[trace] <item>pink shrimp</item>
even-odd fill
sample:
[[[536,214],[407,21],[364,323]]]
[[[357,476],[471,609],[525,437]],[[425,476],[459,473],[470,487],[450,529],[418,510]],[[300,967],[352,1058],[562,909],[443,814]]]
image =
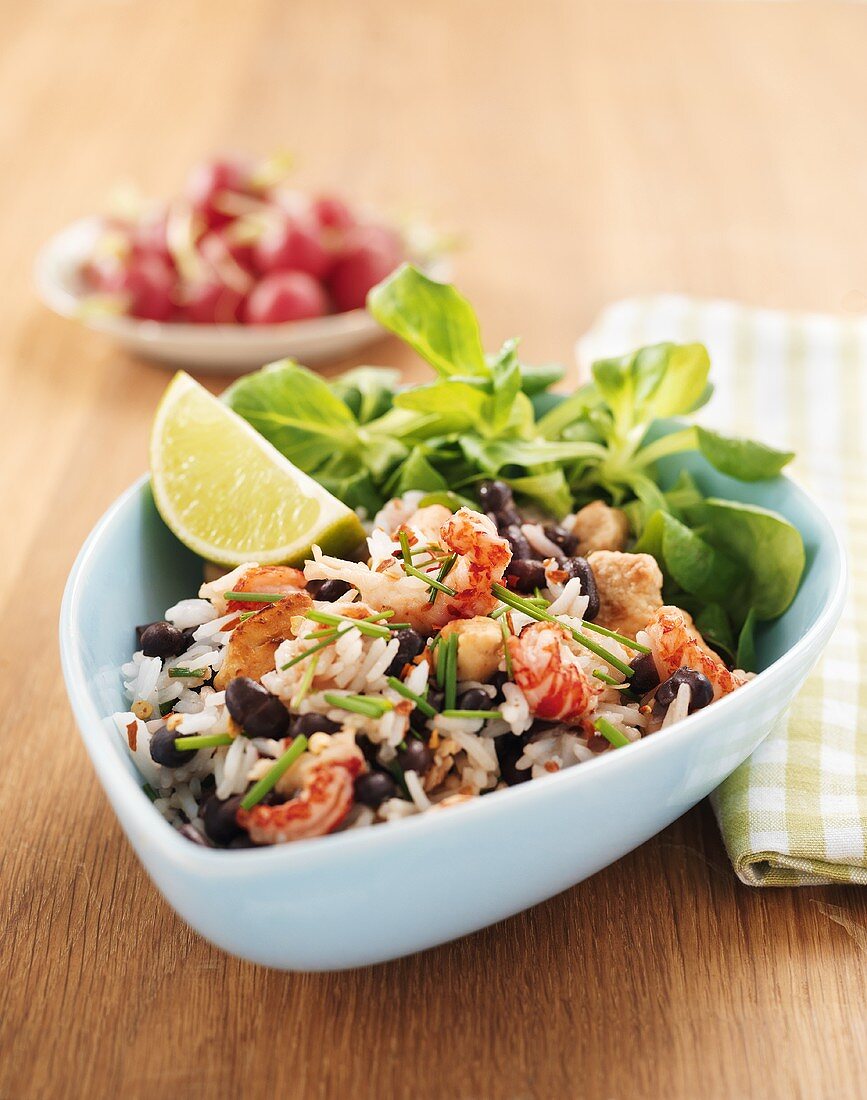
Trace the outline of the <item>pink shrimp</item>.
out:
[[[685,611],[674,606],[663,606],[655,612],[645,628],[660,679],[665,680],[681,667],[688,667],[706,676],[713,687],[715,700],[741,686],[747,681],[743,676],[729,671],[722,659],[707,646],[698,630],[694,627],[692,617]]]
[[[236,583],[234,591],[257,593],[293,594],[304,590],[305,584],[303,571],[292,567],[280,565],[251,567]],[[230,600],[227,605],[228,611],[254,610],[259,611],[264,605],[260,602],[237,600]]]
[[[430,602],[431,586],[421,579],[407,574],[396,557],[385,558],[375,570],[364,564],[345,561],[316,553],[315,559],[305,566],[305,575],[308,581],[316,579],[340,579],[358,589],[364,602],[376,610],[393,609],[397,619],[409,621],[416,630],[433,633],[450,620],[488,614],[498,603],[491,592],[492,584],[501,580],[512,555],[508,543],[499,537],[493,523],[484,515],[463,507],[458,512],[447,517],[436,534],[436,543],[457,557],[445,580],[445,584],[454,591],[454,596],[440,591],[434,602]],[[429,577],[436,577],[436,568],[426,565]]]
[[[548,623],[534,623],[525,627],[519,636],[509,637],[508,647],[515,681],[526,698],[531,710],[537,718],[577,723],[594,709],[601,687],[588,676],[574,651],[570,648],[568,635],[565,630]]]
[[[340,825],[351,809],[354,797],[354,780],[363,767],[362,754],[358,753],[341,759],[327,759],[313,764],[306,772],[301,791],[288,801],[277,805],[256,805],[251,810],[238,809],[236,817],[238,824],[249,832],[250,837],[258,844],[278,844],[325,835]]]

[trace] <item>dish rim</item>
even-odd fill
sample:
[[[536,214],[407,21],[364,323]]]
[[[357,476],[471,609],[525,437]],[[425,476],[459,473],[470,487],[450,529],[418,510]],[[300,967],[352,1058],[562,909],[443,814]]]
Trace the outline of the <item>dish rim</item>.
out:
[[[306,863],[312,851],[321,860],[364,845],[397,843],[410,828],[421,836],[458,815],[489,814],[501,806],[503,795],[526,801],[545,797],[552,783],[580,785],[599,768],[623,768],[638,749],[646,755],[659,752],[671,742],[698,732],[746,705],[766,685],[785,679],[787,668],[816,646],[816,639],[833,629],[842,612],[848,590],[848,562],[842,539],[811,493],[790,478],[780,475],[807,501],[830,540],[837,573],[830,598],[813,623],[794,645],[740,689],[645,740],[633,743],[612,754],[602,754],[576,767],[565,769],[546,777],[544,783],[530,782],[479,797],[451,808],[447,817],[423,813],[400,821],[401,827],[351,830],[283,845],[237,850],[210,848],[190,842],[158,812],[123,763],[118,744],[97,757],[98,739],[108,735],[109,715],[101,715],[87,688],[80,645],[75,633],[87,572],[99,541],[129,500],[143,493],[151,475],[145,473],[119,495],[98,520],[77,555],[64,588],[59,625],[61,663],[67,691],[81,735],[102,784],[121,793],[131,792],[126,808],[165,857],[197,874],[214,875],[226,870],[281,868],[291,870],[292,862]]]

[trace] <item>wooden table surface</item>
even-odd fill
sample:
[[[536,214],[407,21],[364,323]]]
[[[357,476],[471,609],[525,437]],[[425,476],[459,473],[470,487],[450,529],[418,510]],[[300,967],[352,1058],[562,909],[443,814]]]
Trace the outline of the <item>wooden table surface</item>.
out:
[[[478,307],[489,347],[517,331],[529,361],[569,360],[573,341],[604,303],[630,293],[672,289],[787,307],[847,312],[867,304],[867,147],[864,140],[866,7],[852,4],[456,2],[276,2],[6,0],[0,24],[0,450],[0,669],[0,976],[0,1097],[288,1096],[467,1097],[852,1097],[864,1094],[867,894],[854,889],[750,890],[734,878],[706,803],[597,877],[520,916],[448,946],[375,969],[327,975],[271,973],[226,956],[190,932],[158,896],[120,833],[79,742],[60,679],[55,629],[62,587],[76,551],[100,513],[145,466],[149,419],[168,376],[40,307],[30,287],[33,253],[48,233],[100,205],[114,181],[129,176],[157,194],[173,190],[193,158],[220,148],[297,150],[302,179],[345,187],[374,202],[425,210],[465,237],[458,279]],[[420,370],[398,347],[385,343],[376,358]]]

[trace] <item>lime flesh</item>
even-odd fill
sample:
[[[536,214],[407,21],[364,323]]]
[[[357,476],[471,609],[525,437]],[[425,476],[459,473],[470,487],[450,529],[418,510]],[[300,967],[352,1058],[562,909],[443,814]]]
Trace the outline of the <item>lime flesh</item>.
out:
[[[245,421],[182,371],[171,382],[158,407],[151,434],[151,465],[154,500],[165,523],[184,544],[207,560],[231,566],[246,562],[299,564],[308,556],[313,543],[321,546],[324,552],[340,556],[350,553],[363,541],[364,533],[356,514],[291,463]]]

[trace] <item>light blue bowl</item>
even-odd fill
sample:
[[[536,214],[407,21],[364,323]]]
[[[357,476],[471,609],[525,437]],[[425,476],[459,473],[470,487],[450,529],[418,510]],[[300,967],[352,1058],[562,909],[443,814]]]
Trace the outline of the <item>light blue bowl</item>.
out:
[[[177,599],[195,593],[201,578],[201,564],[166,530],[153,505],[146,478],[140,480],[118,500],[96,526],[75,563],[64,596],[60,629],[62,662],[70,699],[87,749],[119,821],[151,877],[170,904],[198,932],[225,950],[267,966],[301,970],[337,969],[388,960],[456,938],[525,909],[581,881],[654,835],[710,792],[749,755],[778,722],[823,649],[840,614],[845,594],[845,557],[834,530],[811,499],[787,478],[749,486],[717,474],[699,457],[691,457],[685,464],[708,493],[763,505],[781,511],[803,532],[807,550],[807,571],[795,602],[782,618],[760,632],[759,655],[765,671],[742,689],[668,730],[550,777],[405,822],[272,848],[226,851],[197,847],[173,830],[150,804],[126,750],[107,715],[127,708],[117,670],[135,648],[134,624],[152,621]]]

